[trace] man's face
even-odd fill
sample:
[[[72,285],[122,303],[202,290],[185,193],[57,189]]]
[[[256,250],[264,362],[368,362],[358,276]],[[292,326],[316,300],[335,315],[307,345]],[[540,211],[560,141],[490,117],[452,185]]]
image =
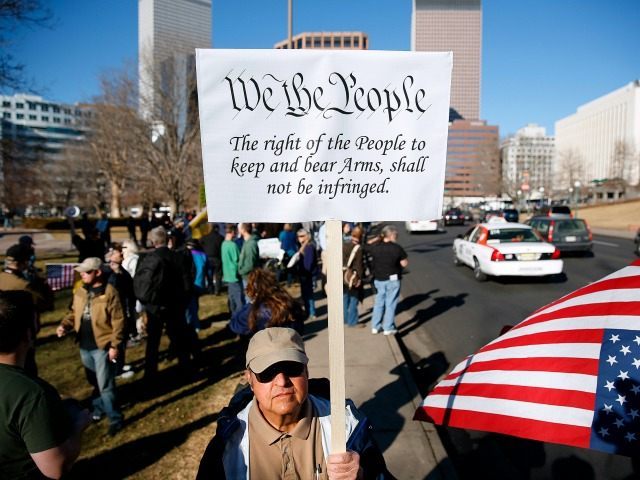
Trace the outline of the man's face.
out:
[[[301,407],[308,395],[308,372],[305,365],[295,362],[280,362],[273,365],[259,375],[247,369],[246,375],[262,413],[268,420],[272,417],[279,418],[290,416],[296,416],[301,412]]]
[[[99,275],[99,271],[97,270],[91,270],[93,271],[85,272],[80,272],[81,279],[84,284],[90,285],[94,284]]]

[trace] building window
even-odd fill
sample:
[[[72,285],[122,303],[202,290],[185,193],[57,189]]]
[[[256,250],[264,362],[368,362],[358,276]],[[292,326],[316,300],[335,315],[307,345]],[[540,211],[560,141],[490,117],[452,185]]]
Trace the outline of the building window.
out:
[[[3,118],[8,119],[12,118],[11,117],[11,113],[7,112],[3,112]]]
[[[70,125],[71,124],[71,120],[69,118],[65,118],[64,120],[64,124],[66,125]]]
[[[344,38],[344,47],[347,48],[351,48],[351,38]]]
[[[49,110],[49,106],[45,104],[41,104],[41,111],[46,112]]]
[[[33,102],[27,102],[28,106],[28,109],[31,110],[36,110],[36,104]]]
[[[313,42],[313,47],[316,48],[320,48],[322,44],[321,43],[321,38],[319,37],[314,37]]]
[[[333,42],[334,49],[335,48],[339,48],[341,45],[340,38],[338,37],[334,37]]]
[[[50,121],[49,120],[49,117],[47,116],[42,116],[41,119],[41,121],[46,122]]]
[[[71,113],[71,109],[68,108],[64,108],[63,110],[66,115],[71,115],[72,111]]]
[[[11,102],[9,101],[3,101],[2,104],[3,107],[11,107]]]
[[[16,103],[16,109],[23,109],[24,107],[24,103]]]
[[[360,38],[356,37],[353,39],[354,47],[354,48],[358,48],[359,46],[359,39]]]
[[[60,123],[61,121],[59,117],[54,117],[53,120],[54,123]]]
[[[29,116],[29,120],[37,120],[37,116],[33,114],[30,114]]]
[[[331,48],[331,38],[325,38],[324,41],[324,48]]]
[[[305,47],[307,48],[311,48],[311,38],[307,37],[305,40]]]
[[[57,106],[53,106],[53,113],[60,113],[60,108]]]
[[[296,42],[296,48],[298,49],[302,49],[302,39],[298,39]]]
[[[81,110],[77,109],[75,111],[75,115],[77,116],[81,116],[81,112],[82,114]]]
[[[20,119],[19,120],[24,118],[24,114],[20,113],[17,113],[16,115],[16,119]]]

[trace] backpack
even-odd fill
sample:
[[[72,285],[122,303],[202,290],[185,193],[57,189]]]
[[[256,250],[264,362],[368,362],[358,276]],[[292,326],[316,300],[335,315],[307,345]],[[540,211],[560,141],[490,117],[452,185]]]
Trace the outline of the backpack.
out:
[[[344,272],[343,277],[343,285],[350,289],[354,288],[358,288],[361,286],[362,280],[355,269],[351,267],[353,261],[356,253],[360,246],[361,245],[355,245],[352,250],[349,257],[347,264],[343,269]]]
[[[141,258],[138,264],[135,276],[133,280],[135,296],[143,305],[153,305],[164,304],[169,299],[165,296],[171,292],[166,291],[165,271],[166,269],[163,260],[155,255],[149,254]]]

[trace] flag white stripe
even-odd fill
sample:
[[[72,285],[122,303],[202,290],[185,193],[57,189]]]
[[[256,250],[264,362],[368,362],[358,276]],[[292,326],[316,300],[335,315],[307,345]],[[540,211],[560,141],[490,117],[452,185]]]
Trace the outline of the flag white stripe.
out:
[[[590,305],[614,302],[628,302],[640,300],[640,296],[637,288],[631,289],[615,289],[599,291],[576,297],[567,300],[540,311],[535,314],[528,317],[525,321],[538,316],[556,311],[560,309],[573,306]]]
[[[468,372],[454,379],[446,379],[438,383],[437,387],[452,387],[458,384],[490,384],[545,388],[550,389],[557,389],[578,391],[590,393],[595,393],[597,386],[597,376],[583,374],[558,372],[518,371],[489,370],[480,372]]]
[[[521,358],[572,358],[599,359],[601,347],[601,343],[559,343],[555,344],[539,344],[509,347],[481,352],[477,353],[473,356],[472,363],[482,362],[495,360]],[[458,365],[451,373],[456,373],[464,369],[467,364],[466,361]]]
[[[450,408],[515,417],[581,427],[591,427],[594,414],[592,410],[554,405],[547,405],[521,401],[470,396],[455,396],[432,394],[424,398],[423,407]]]
[[[486,345],[491,345],[504,340],[532,334],[554,331],[576,330],[587,329],[610,329],[633,330],[640,330],[640,318],[636,315],[613,315],[607,316],[569,317],[537,323],[511,330]]]
[[[597,281],[599,282],[616,278],[625,278],[640,275],[640,266],[632,266],[630,265],[619,270]]]

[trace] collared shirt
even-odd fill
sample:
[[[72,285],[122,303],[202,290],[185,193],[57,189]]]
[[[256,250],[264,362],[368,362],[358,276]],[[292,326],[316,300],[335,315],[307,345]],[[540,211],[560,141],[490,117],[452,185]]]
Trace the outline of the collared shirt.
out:
[[[256,402],[252,406],[249,412],[249,457],[250,479],[280,479],[284,480],[305,479],[327,479],[326,467],[322,445],[321,425],[308,398],[302,408],[302,417],[291,432],[280,432],[269,424],[260,412]],[[320,464],[320,474],[315,475]]]

